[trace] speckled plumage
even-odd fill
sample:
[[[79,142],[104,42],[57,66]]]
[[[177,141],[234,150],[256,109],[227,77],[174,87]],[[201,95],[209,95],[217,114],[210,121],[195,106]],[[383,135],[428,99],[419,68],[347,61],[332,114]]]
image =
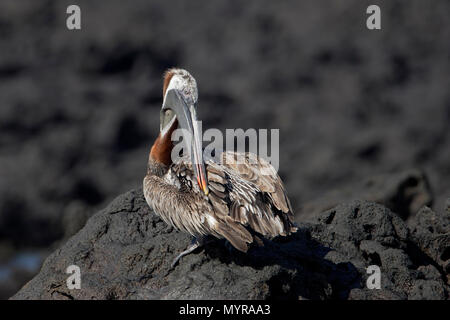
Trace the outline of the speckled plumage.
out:
[[[167,223],[196,237],[210,234],[218,238],[226,238],[233,246],[242,251],[247,251],[248,244],[253,242],[254,237],[249,230],[254,231],[265,237],[272,238],[280,235],[284,236],[296,231],[293,221],[293,212],[281,180],[276,172],[269,163],[253,154],[248,153],[244,154],[245,163],[236,162],[236,153],[228,151],[223,153],[220,163],[216,163],[211,160],[206,160],[206,168],[210,192],[207,197],[200,189],[196,182],[191,165],[187,158],[168,166],[163,165],[149,161],[149,170],[144,180],[144,194],[147,202],[158,215]]]

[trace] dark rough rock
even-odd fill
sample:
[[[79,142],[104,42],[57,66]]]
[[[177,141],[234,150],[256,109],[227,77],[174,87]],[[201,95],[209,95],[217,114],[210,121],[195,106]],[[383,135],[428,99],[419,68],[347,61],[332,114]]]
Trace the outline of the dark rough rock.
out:
[[[420,250],[427,254],[437,264],[436,267],[441,268],[448,276],[450,273],[450,213],[447,209],[447,215],[439,215],[434,212],[428,207],[424,207],[418,214],[415,220],[410,223],[412,237],[415,243],[419,246]]]
[[[331,210],[319,214],[319,222],[323,223],[315,226],[312,232],[323,245],[333,248],[341,259],[348,259],[354,265],[361,268],[370,264],[381,266],[382,278],[382,290],[366,290],[356,289],[351,291],[350,298],[357,299],[370,299],[374,298],[393,299],[443,299],[448,298],[449,287],[445,272],[440,268],[435,260],[419,247],[406,224],[395,214],[388,209],[378,204],[358,201],[354,201],[349,204],[342,204]],[[439,235],[437,230],[422,236],[426,241],[430,241]],[[425,228],[429,227],[431,221],[421,221],[417,223],[414,219],[413,224],[421,223]],[[450,247],[450,242],[447,240],[446,246]],[[419,213],[416,219],[421,218]]]
[[[134,190],[120,196],[107,207],[90,218],[85,227],[47,258],[39,274],[21,289],[12,299],[267,299],[448,299],[450,288],[442,262],[449,249],[449,243],[439,240],[447,227],[438,228],[438,219],[447,219],[446,215],[439,216],[427,208],[422,209],[414,219],[411,231],[402,219],[382,205],[365,201],[355,201],[339,205],[331,210],[323,212],[309,222],[299,223],[299,232],[288,238],[279,238],[274,241],[265,241],[265,247],[252,247],[247,254],[240,253],[226,245],[222,239],[210,243],[203,249],[183,258],[178,266],[168,273],[170,263],[176,254],[186,248],[190,240],[188,235],[176,231],[161,220],[149,209],[140,190]],[[370,290],[366,288],[366,268],[373,263],[381,267],[381,290]],[[66,268],[74,263],[81,268],[81,290],[69,290],[66,285]]]
[[[433,195],[426,175],[423,171],[416,169],[412,169],[393,174],[382,174],[371,177],[353,185],[345,188],[339,188],[323,195],[317,199],[308,201],[303,204],[298,211],[296,217],[297,221],[302,221],[314,216],[321,212],[330,209],[343,202],[347,202],[359,199],[382,204],[405,220],[412,217],[424,206],[431,206],[433,199]]]

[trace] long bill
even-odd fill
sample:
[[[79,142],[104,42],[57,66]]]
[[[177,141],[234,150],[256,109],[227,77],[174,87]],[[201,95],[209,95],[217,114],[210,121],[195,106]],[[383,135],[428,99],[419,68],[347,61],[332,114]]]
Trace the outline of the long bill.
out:
[[[184,141],[190,146],[189,151],[191,158],[191,162],[196,176],[197,182],[201,190],[207,195],[209,194],[209,190],[208,185],[205,166],[203,159],[203,155],[200,131],[200,125],[197,119],[195,107],[194,105],[189,106],[185,101],[181,95],[176,89],[168,91],[164,100],[163,109],[169,109],[173,110],[177,118],[179,125],[183,132]]]

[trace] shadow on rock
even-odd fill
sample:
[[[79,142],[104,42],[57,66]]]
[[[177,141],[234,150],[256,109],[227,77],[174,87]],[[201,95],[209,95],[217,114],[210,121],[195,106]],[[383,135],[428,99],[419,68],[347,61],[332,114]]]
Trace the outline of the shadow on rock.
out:
[[[226,265],[234,264],[243,267],[248,267],[260,271],[269,266],[275,266],[279,268],[279,273],[275,275],[267,282],[269,294],[264,298],[271,299],[328,299],[332,298],[347,299],[351,288],[361,288],[361,276],[353,264],[348,262],[344,262],[336,264],[324,258],[328,252],[333,250],[312,239],[309,230],[303,227],[294,234],[288,237],[278,237],[272,241],[263,239],[264,246],[253,245],[246,254],[235,249],[224,240],[216,240],[206,245],[204,251],[207,256],[212,260],[216,259]]]

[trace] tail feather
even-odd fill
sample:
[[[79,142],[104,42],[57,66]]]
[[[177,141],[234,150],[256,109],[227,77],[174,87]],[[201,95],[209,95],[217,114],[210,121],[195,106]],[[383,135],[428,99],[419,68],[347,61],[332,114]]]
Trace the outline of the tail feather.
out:
[[[243,252],[247,252],[248,248],[247,243],[252,243],[253,239],[252,235],[242,226],[236,223],[230,224],[224,224],[219,225],[217,231],[237,249]]]

